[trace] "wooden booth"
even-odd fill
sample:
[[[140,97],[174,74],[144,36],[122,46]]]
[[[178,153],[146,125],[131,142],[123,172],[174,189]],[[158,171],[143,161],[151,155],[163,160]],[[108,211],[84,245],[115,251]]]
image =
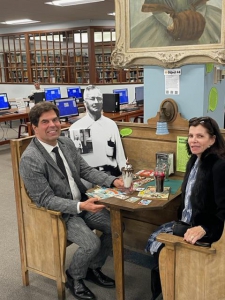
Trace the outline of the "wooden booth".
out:
[[[65,225],[60,213],[36,207],[29,197],[19,174],[19,163],[21,155],[29,143],[32,137],[22,138],[24,139],[11,140],[12,163],[14,179],[20,248],[22,276],[24,285],[29,285],[29,279],[28,272],[32,271],[57,281],[58,299],[65,299],[65,259],[67,242]],[[175,173],[174,177],[182,179],[183,173],[176,171],[176,160],[177,136],[187,137],[188,129],[188,124],[187,120],[182,119],[178,112],[176,119],[168,126],[169,130],[169,134],[165,135],[156,135],[156,123],[160,116],[148,120],[148,124],[128,122],[117,122],[119,130],[126,128],[132,129],[132,133],[128,136],[122,137],[122,141],[126,155],[136,171],[144,169],[150,169],[155,167],[156,163],[156,152],[174,152]],[[178,191],[171,199],[167,205],[152,205],[151,209],[134,209],[113,207],[112,220],[121,232],[121,222],[125,222],[126,230],[119,239],[116,230],[113,231],[114,256],[114,261],[117,257],[122,258],[124,246],[144,253],[144,251],[148,237],[159,225],[177,218],[177,208],[180,203],[180,192]],[[117,300],[125,300],[124,293],[123,268],[123,263],[115,265],[115,272],[117,291]],[[173,284],[171,294],[167,297],[168,291],[166,272],[170,272],[173,260],[163,272],[163,295],[165,292],[165,300],[177,300],[182,299],[174,296],[174,284],[176,287],[176,296],[178,292],[178,286],[173,276]],[[204,252],[210,261],[217,250],[209,250],[205,249]],[[192,299],[197,299],[201,300],[209,298],[194,298],[192,295]],[[222,133],[225,137],[225,132],[223,129]],[[117,220],[118,215],[121,220]],[[195,253],[194,257],[199,257]]]

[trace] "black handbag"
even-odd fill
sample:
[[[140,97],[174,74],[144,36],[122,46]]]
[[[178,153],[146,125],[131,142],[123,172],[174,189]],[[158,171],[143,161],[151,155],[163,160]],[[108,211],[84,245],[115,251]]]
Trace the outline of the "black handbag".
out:
[[[191,228],[192,226],[189,224],[180,220],[179,221],[175,221],[174,225],[172,227],[173,231],[173,235],[180,236],[180,237],[184,237],[185,232],[186,234],[187,229]]]

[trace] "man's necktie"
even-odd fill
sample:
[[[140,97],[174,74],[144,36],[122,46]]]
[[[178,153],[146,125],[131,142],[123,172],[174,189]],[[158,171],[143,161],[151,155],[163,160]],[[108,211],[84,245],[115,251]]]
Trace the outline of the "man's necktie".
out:
[[[64,163],[63,162],[63,161],[59,153],[58,147],[54,147],[56,148],[53,148],[52,152],[54,152],[56,156],[56,161],[58,166],[66,178],[68,182],[68,178]]]

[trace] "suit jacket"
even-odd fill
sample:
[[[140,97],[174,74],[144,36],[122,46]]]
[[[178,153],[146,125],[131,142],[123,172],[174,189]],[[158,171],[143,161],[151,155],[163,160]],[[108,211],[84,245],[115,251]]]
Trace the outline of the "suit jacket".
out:
[[[192,190],[190,200],[192,207],[192,213],[191,222],[192,226],[202,225],[208,234],[203,239],[211,243],[218,240],[221,237],[223,230],[225,218],[225,160],[220,158],[215,154],[209,154],[207,149],[202,155],[200,161],[195,183]],[[181,218],[181,214],[184,207],[184,199],[187,182],[192,167],[197,159],[196,155],[192,155],[187,165],[187,168],[182,187],[182,194],[183,200],[179,212],[179,218]]]
[[[68,219],[70,214],[77,214],[77,204],[79,200],[73,200],[69,184],[59,168],[53,159],[41,144],[36,137],[33,139],[24,152],[21,158],[20,165],[20,174],[23,180],[28,193],[31,199],[35,202],[37,206],[41,206],[45,208],[62,212],[64,219]],[[81,156],[79,152],[77,151],[73,142],[68,137],[58,137],[58,144],[66,159],[70,168],[73,177],[81,193],[82,194],[86,192],[86,188],[82,183],[81,178],[98,185],[110,187],[116,177],[107,175],[106,173],[99,171],[89,166]]]

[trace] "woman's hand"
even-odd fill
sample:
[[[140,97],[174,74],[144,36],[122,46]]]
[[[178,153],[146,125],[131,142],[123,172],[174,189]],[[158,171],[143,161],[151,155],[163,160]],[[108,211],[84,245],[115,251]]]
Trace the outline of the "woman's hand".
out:
[[[184,235],[184,240],[188,242],[189,243],[194,244],[206,234],[206,231],[200,226],[197,226],[193,227],[187,230],[185,234]]]

